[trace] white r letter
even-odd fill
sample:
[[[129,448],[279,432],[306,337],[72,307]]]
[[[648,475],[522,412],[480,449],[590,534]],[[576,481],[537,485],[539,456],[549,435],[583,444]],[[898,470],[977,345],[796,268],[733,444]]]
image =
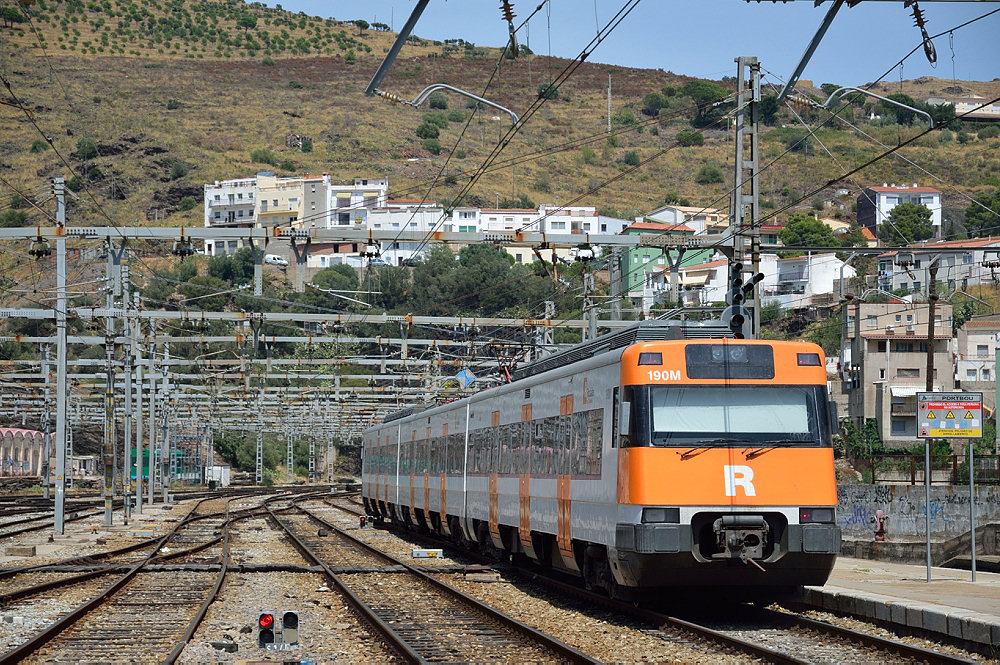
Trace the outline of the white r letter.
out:
[[[753,471],[749,466],[737,465],[724,465],[724,469],[726,496],[735,496],[735,489],[737,485],[743,488],[746,497],[755,496],[755,489],[752,482],[754,476]]]

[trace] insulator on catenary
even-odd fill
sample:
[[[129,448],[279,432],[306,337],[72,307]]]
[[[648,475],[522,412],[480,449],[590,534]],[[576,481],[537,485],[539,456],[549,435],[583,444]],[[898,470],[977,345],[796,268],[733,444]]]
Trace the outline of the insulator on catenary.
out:
[[[503,17],[507,22],[512,22],[516,16],[513,11],[513,7],[509,0],[502,0],[501,8]]]

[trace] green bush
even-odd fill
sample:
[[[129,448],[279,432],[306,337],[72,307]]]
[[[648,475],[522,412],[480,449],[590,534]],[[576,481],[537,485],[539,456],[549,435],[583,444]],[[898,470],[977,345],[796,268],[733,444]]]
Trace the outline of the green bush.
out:
[[[261,64],[265,66],[275,66],[275,62],[271,57],[267,56],[266,56],[262,59]]]
[[[307,153],[313,151],[313,142],[311,138],[307,137],[302,137],[300,148],[302,152]]]
[[[40,139],[36,139],[32,144],[30,148],[30,152],[35,154],[43,152],[49,149],[49,144],[44,140]]]
[[[422,147],[429,152],[435,155],[439,154],[441,151],[441,145],[439,141],[435,138],[426,138],[422,143]]]
[[[700,146],[704,144],[704,138],[701,132],[690,130],[683,130],[677,134],[676,139],[681,146]]]
[[[994,125],[990,125],[982,128],[978,130],[977,134],[980,139],[983,139],[1000,137],[1000,126]]]
[[[560,95],[557,87],[550,83],[543,83],[538,86],[537,91],[538,97],[550,100],[558,100]]]
[[[455,157],[459,159],[464,159],[466,156],[466,151],[463,149],[457,149],[455,153]]]
[[[175,110],[179,109],[183,106],[180,101],[174,99],[170,99],[167,101],[166,108],[169,110]]]
[[[584,146],[582,149],[582,157],[585,164],[596,165],[598,162],[597,156],[594,150],[589,146]]]
[[[195,198],[191,196],[184,196],[179,203],[179,210],[184,213],[193,209],[197,206],[197,202]]]
[[[98,157],[98,151],[96,143],[91,138],[80,138],[77,143],[77,151],[79,158],[85,161]]]
[[[457,176],[453,174],[448,174],[444,179],[444,183],[447,185],[457,185]]]
[[[171,166],[170,175],[170,180],[176,180],[187,175],[189,168],[185,163],[179,160],[174,160]]]
[[[612,115],[612,123],[622,126],[631,126],[635,124],[637,120],[633,112],[628,108],[621,108]]]
[[[431,112],[423,115],[422,118],[423,122],[429,123],[435,125],[441,129],[446,129],[449,125],[449,121],[447,115],[442,112]]]
[[[716,164],[710,163],[702,166],[695,177],[695,182],[699,184],[714,184],[724,182],[723,174],[720,168]]]
[[[353,49],[346,51],[344,58],[345,64],[354,64],[356,61],[356,57],[355,53]]]
[[[465,119],[465,113],[458,109],[454,109],[447,114],[447,119],[452,122],[463,122]]]
[[[284,171],[293,172],[296,170],[295,164],[288,160],[286,160],[281,162],[278,166],[279,169]]]
[[[260,163],[277,166],[279,161],[277,156],[270,150],[261,148],[252,150],[250,154],[251,161],[255,163]]]
[[[305,85],[299,82],[294,80],[290,80],[288,84],[288,87],[292,89],[301,89],[305,88]]]
[[[440,92],[433,92],[428,98],[428,102],[431,109],[441,109],[443,110],[448,108],[448,99],[446,95]]]
[[[69,190],[75,192],[79,192],[83,187],[83,180],[79,175],[75,175],[67,181],[66,180],[66,185]]]
[[[425,121],[417,127],[415,131],[417,136],[422,139],[436,139],[440,136],[440,131],[437,125]]]
[[[633,166],[638,166],[640,163],[640,159],[638,155],[637,151],[629,151],[625,153],[623,160],[626,165]]]

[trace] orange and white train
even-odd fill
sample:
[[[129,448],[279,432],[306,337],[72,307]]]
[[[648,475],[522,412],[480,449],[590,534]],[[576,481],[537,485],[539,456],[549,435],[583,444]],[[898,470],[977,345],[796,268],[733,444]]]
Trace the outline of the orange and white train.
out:
[[[441,406],[396,414],[365,432],[363,444],[363,498],[369,515],[427,529],[502,555],[525,555],[544,565],[580,574],[588,586],[620,597],[677,587],[710,587],[748,598],[784,592],[800,585],[822,585],[828,579],[841,541],[835,517],[837,498],[831,441],[834,417],[828,401],[824,354],[813,343],[694,337],[719,331],[646,321],[517,369],[511,382]]]

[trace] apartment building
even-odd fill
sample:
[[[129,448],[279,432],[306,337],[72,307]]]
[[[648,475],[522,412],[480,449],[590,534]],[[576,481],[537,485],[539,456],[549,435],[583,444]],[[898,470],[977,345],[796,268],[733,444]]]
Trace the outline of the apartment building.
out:
[[[802,309],[815,306],[826,306],[834,304],[839,298],[839,294],[834,294],[834,285],[840,280],[854,277],[856,273],[854,268],[845,264],[832,253],[816,254],[810,252],[802,256],[787,258],[776,258],[775,265],[777,273],[776,278],[772,283],[768,278],[768,272],[762,269],[765,279],[760,290],[766,296],[765,301],[778,301],[783,309]]]
[[[724,233],[728,230],[729,222],[729,215],[717,209],[695,206],[665,205],[645,215],[648,220],[671,224],[682,224],[691,228],[697,235],[712,235]]]
[[[894,300],[882,303],[855,303],[844,308],[842,335],[841,363],[845,389],[848,393],[849,417],[859,427],[867,419],[875,419],[882,441],[890,445],[911,445],[916,439],[916,393],[926,391],[927,379],[929,306],[925,303],[916,303]],[[935,309],[932,346],[933,362],[932,391],[945,392],[955,390],[955,379],[952,358],[952,305],[938,303]]]
[[[253,228],[256,224],[256,178],[225,180],[204,185],[204,221],[206,227],[231,228]],[[204,249],[208,255],[235,253],[239,248],[239,240],[206,240]]]
[[[1000,274],[997,267],[990,267],[990,263],[996,264],[1000,259],[1000,238],[987,237],[962,240],[927,242],[912,245],[906,257],[897,252],[888,252],[878,257],[878,284],[880,289],[887,291],[905,290],[911,293],[926,293],[930,277],[929,269],[932,261],[936,258],[938,267],[937,280],[939,287],[950,291],[977,284],[995,283]]]
[[[888,218],[893,208],[904,203],[910,203],[927,207],[931,214],[930,221],[934,228],[934,237],[941,238],[942,212],[942,191],[929,187],[922,187],[915,183],[911,185],[884,184],[880,186],[872,186],[865,188],[857,198],[857,218],[859,225],[869,230],[874,236],[878,238],[878,229]]]
[[[996,385],[997,379],[996,366],[997,350],[1000,345],[1000,315],[993,315],[975,317],[965,322],[957,331],[955,357],[955,384],[963,390],[983,393],[984,402],[991,410],[996,408]]]

